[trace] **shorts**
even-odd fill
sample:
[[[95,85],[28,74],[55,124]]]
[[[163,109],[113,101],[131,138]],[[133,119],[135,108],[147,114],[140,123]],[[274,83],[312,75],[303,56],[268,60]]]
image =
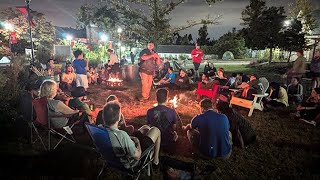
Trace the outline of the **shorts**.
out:
[[[195,70],[198,71],[199,67],[200,67],[200,63],[194,62],[193,62]]]
[[[87,75],[81,74],[76,74],[76,85],[77,87],[81,86],[85,88],[85,89],[88,88],[88,80]]]
[[[154,143],[151,138],[145,135],[143,135],[140,131],[136,131],[131,135],[139,139],[140,144],[142,152],[143,152]]]

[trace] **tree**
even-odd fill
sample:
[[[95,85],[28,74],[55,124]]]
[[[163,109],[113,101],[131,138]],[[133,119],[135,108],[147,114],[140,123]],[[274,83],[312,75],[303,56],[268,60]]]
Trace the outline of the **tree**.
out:
[[[125,28],[125,30],[135,34],[143,41],[153,40],[157,44],[163,43],[166,44],[171,41],[172,34],[197,25],[206,24],[218,24],[219,16],[212,18],[209,16],[203,19],[197,20],[189,20],[185,25],[178,27],[171,27],[169,15],[178,6],[186,0],[173,0],[167,3],[162,2],[162,0],[125,0],[121,1],[115,0],[109,0],[107,5],[100,4],[96,7],[85,5],[80,8],[79,19],[84,25],[87,25],[93,23],[103,28],[111,31],[113,38],[116,33],[116,28],[120,26]],[[221,0],[205,0],[211,4]],[[131,39],[129,38],[123,37],[126,39]]]
[[[225,34],[218,39],[214,45],[212,50],[214,54],[218,55],[219,58],[222,58],[223,54],[227,51],[231,51],[233,54],[235,58],[244,58],[247,48],[245,46],[245,41],[241,33],[239,33],[234,30],[231,32],[229,32]]]
[[[201,44],[199,45],[204,45],[211,46],[213,41],[210,41],[210,37],[209,39],[208,34],[207,25],[203,25],[198,31],[199,38],[197,38],[197,43]]]
[[[28,21],[20,12],[12,8],[7,9],[7,10],[0,12],[0,20],[13,25],[15,31],[17,35],[18,42],[15,46],[14,50],[15,49],[17,53],[24,53],[24,48],[30,48],[30,41],[28,27]],[[41,46],[45,48],[50,51],[52,51],[54,41],[55,37],[55,29],[53,25],[45,19],[44,14],[35,11],[31,11],[32,16],[35,23],[35,27],[33,29],[33,41],[36,48]],[[10,31],[4,29],[0,29],[0,34],[2,34],[1,42],[6,45],[10,44],[9,43]]]
[[[294,19],[290,21],[290,25],[286,26],[281,34],[282,35],[281,42],[279,46],[282,49],[290,52],[289,55],[288,62],[289,62],[291,54],[292,51],[305,48],[306,44],[305,35],[302,30],[303,25],[302,24],[299,20],[295,19]]]
[[[258,50],[264,49],[266,48],[270,48],[269,64],[272,60],[272,50],[277,47],[278,47],[281,41],[281,36],[280,32],[282,28],[283,23],[286,16],[284,14],[285,12],[283,7],[266,7],[265,2],[258,0],[250,0],[250,5],[248,5],[242,13],[242,17],[243,23],[241,24],[246,27],[242,30],[245,40],[246,46],[253,49]]]
[[[310,34],[312,30],[316,29],[318,26],[316,20],[316,19],[312,14],[314,10],[315,10],[311,4],[310,0],[296,0],[295,3],[290,4],[289,7],[290,16],[293,18],[298,18],[298,20],[300,20],[303,25],[302,31],[308,34]]]

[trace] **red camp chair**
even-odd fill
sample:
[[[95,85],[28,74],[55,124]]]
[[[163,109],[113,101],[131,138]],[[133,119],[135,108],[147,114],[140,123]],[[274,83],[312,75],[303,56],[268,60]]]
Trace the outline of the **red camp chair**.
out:
[[[215,102],[216,99],[219,91],[219,85],[215,84],[213,84],[212,89],[201,89],[201,83],[203,82],[198,82],[197,95],[197,99],[200,99],[200,96],[203,95],[211,98],[213,103],[214,102]]]
[[[73,143],[75,143],[75,138],[71,135],[73,134],[71,130],[74,125],[73,123],[70,127],[66,126],[66,127],[60,129],[52,128],[49,119],[54,117],[48,117],[48,102],[46,97],[42,97],[44,98],[34,99],[32,102],[33,107],[36,117],[32,123],[32,128],[33,128],[45,149],[50,151],[51,149],[51,134],[55,134],[61,137],[53,149],[54,149],[65,139]],[[37,128],[38,127],[44,128],[47,132],[48,130],[48,147],[46,148],[41,137]],[[67,117],[62,115],[63,116],[54,116],[57,117]],[[70,138],[66,136],[69,134]]]

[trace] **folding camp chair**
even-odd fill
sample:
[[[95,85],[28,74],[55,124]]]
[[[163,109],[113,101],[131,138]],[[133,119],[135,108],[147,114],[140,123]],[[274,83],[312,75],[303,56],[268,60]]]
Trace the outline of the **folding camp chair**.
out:
[[[47,131],[48,135],[48,147],[44,149],[51,151],[51,134],[55,134],[60,136],[61,137],[53,149],[54,149],[65,139],[75,144],[75,140],[72,135],[73,134],[71,129],[74,125],[73,123],[70,127],[68,126],[58,129],[51,127],[51,124],[49,119],[54,117],[48,115],[48,102],[46,97],[42,97],[44,98],[34,99],[32,102],[33,107],[35,115],[35,119],[32,123],[32,127],[36,133],[42,144],[45,148],[45,146],[41,137],[38,130],[37,126],[43,128]],[[67,117],[62,115],[60,116],[53,116],[56,117]],[[66,136],[69,134],[70,138]],[[61,131],[63,132],[58,132]]]
[[[126,152],[120,141],[115,133],[110,133],[106,128],[100,127],[87,123],[85,123],[85,125],[98,153],[100,153],[101,157],[101,158],[105,160],[105,162],[98,175],[97,180],[101,175],[107,164],[110,167],[125,173],[127,175],[134,179],[138,179],[143,169],[147,167],[149,177],[151,174],[151,167],[153,159],[152,155],[154,150],[154,144],[149,147],[141,154],[141,158],[130,166],[129,168],[125,168],[118,157],[115,155],[111,141],[110,136],[115,136],[118,141],[123,152]],[[130,162],[128,158],[128,162]]]
[[[212,85],[212,89],[202,89],[201,87],[201,83],[203,82],[198,82],[197,95],[197,99],[200,99],[200,96],[203,95],[211,98],[212,99],[212,103],[213,101],[214,103],[217,98],[217,96],[219,92],[219,85],[215,84]]]
[[[260,83],[259,84],[262,94],[253,94],[254,98],[253,100],[249,100],[233,96],[232,97],[230,101],[230,107],[233,105],[235,105],[250,109],[248,116],[252,116],[253,110],[256,109],[263,111],[264,106],[263,108],[262,98],[266,97],[270,94],[266,93],[266,92],[269,86],[269,84],[268,80],[265,77],[259,78]]]

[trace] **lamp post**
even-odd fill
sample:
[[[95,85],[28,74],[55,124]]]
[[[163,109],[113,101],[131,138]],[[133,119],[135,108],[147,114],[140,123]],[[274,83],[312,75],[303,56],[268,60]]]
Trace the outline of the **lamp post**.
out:
[[[122,29],[120,26],[117,30],[119,37],[119,41],[118,46],[120,53],[119,54],[121,59],[121,37]]]
[[[108,34],[102,33],[100,35],[100,39],[103,43],[103,54],[105,51],[106,42],[110,39],[109,38],[107,35]],[[102,59],[101,62],[103,62]]]
[[[32,22],[31,16],[30,12],[31,14],[30,5],[29,7],[31,0],[25,0],[27,6],[26,7],[28,14],[28,21],[29,29],[29,33],[31,44],[31,53],[32,59],[32,63],[33,65],[35,61],[34,54],[34,47],[33,43],[32,30],[31,22]]]

